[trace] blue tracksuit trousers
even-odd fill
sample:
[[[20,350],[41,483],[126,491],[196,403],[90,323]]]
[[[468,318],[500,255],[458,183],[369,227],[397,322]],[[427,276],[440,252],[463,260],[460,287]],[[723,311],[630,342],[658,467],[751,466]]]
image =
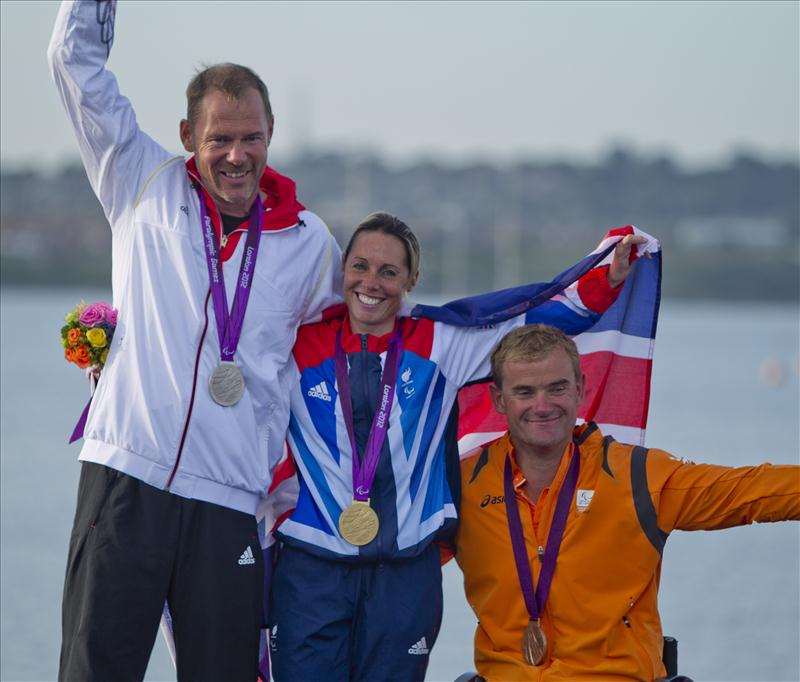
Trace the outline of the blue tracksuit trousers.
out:
[[[281,547],[273,576],[270,615],[270,642],[273,673],[276,682],[307,682],[322,680],[329,682],[420,682],[424,679],[429,657],[441,624],[443,602],[439,553],[437,545],[431,543],[419,557],[401,561],[363,564],[323,559],[287,545]]]

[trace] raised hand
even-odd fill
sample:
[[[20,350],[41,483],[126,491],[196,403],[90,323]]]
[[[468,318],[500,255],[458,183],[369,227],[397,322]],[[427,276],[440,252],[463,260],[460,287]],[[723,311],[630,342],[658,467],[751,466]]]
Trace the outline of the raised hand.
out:
[[[641,235],[633,235],[631,234],[624,237],[617,245],[613,253],[612,261],[607,274],[607,281],[612,288],[616,288],[623,283],[631,271],[635,261],[639,256],[637,246],[647,244],[647,238]],[[648,260],[651,256],[649,252],[645,252],[644,255]]]

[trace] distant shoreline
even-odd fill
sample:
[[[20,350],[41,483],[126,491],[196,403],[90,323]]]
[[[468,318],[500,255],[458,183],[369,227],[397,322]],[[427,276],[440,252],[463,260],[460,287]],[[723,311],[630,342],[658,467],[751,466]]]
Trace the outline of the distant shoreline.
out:
[[[344,244],[362,217],[375,210],[385,210],[403,218],[417,234],[424,252],[419,292],[451,298],[461,292],[474,293],[496,290],[524,282],[546,281],[593,249],[608,229],[632,223],[661,241],[663,257],[662,295],[669,300],[800,301],[800,164],[778,162],[740,153],[723,166],[688,170],[667,156],[653,158],[620,146],[596,164],[530,159],[499,165],[484,161],[454,164],[433,160],[398,166],[378,157],[344,152],[312,153],[285,161],[277,169],[297,181],[299,199],[325,221],[340,244]],[[111,280],[111,235],[106,218],[80,164],[74,164],[49,173],[0,169],[0,285],[107,286]]]

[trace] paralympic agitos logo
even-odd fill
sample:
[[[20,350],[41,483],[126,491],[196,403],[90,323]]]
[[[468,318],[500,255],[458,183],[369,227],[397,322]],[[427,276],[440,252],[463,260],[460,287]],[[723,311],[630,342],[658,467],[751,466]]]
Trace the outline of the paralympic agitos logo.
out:
[[[483,508],[487,507],[490,504],[500,504],[504,503],[504,495],[492,495],[488,494],[483,497],[480,503],[480,507]]]

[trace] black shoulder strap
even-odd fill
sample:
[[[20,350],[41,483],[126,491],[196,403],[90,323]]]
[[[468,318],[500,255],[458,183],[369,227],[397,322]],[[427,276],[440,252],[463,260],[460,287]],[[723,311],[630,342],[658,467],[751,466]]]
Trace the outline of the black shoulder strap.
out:
[[[593,433],[599,428],[595,422],[588,422],[582,434],[576,439],[578,444],[578,445],[582,445],[585,440]]]
[[[489,455],[489,447],[488,445],[483,448],[481,453],[478,458],[469,481],[469,485],[473,483],[484,466],[488,463]]]
[[[614,479],[614,475],[610,467],[608,460],[608,450],[611,444],[615,442],[614,438],[611,436],[605,436],[603,440],[603,454],[602,469],[610,476]]]
[[[647,462],[648,450],[639,446],[635,446],[631,454],[631,480],[632,494],[637,517],[644,533],[659,554],[663,554],[663,549],[668,535],[658,527],[656,512],[648,489],[646,464]]]

